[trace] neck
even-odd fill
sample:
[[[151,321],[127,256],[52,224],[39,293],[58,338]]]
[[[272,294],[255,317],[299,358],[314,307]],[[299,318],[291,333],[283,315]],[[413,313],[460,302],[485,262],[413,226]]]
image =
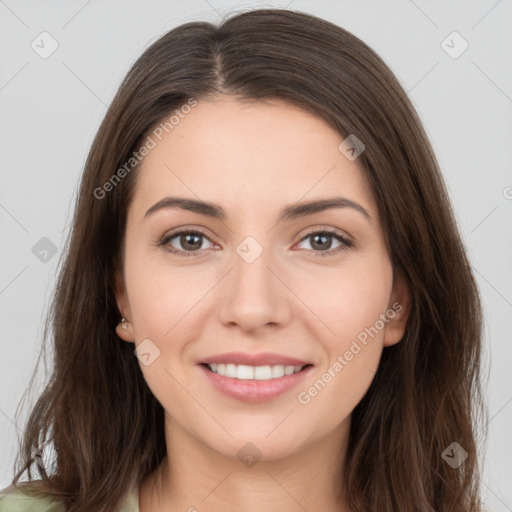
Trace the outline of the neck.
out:
[[[342,481],[340,460],[344,460],[350,422],[350,417],[328,436],[303,447],[300,451],[280,458],[263,457],[258,459],[258,448],[245,442],[240,442],[240,449],[233,457],[219,453],[192,436],[177,423],[166,417],[166,429],[167,457],[160,466],[141,483],[139,494],[140,512],[154,512],[195,511],[206,512],[222,510],[227,512],[243,510],[247,512],[289,512],[321,510],[327,512],[348,511]]]

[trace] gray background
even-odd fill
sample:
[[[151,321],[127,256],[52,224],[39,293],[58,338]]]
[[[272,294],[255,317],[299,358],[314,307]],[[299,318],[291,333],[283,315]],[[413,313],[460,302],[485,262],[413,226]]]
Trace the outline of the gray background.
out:
[[[0,409],[0,488],[10,484],[14,445],[27,412],[15,418],[16,407],[34,367],[41,342],[43,321],[55,279],[55,273],[68,226],[76,188],[93,136],[117,88],[132,63],[151,42],[176,25],[195,20],[215,21],[230,11],[253,6],[282,7],[313,13],[348,29],[375,49],[395,72],[419,112],[434,147],[447,183],[457,219],[480,285],[486,314],[484,369],[488,377],[489,438],[485,450],[483,483],[484,499],[492,511],[512,511],[512,388],[511,384],[512,276],[512,115],[512,2],[508,1],[328,1],[237,2],[216,0],[172,1],[30,1],[0,0],[0,224],[1,236],[0,269],[1,394]],[[455,60],[440,45],[455,30],[469,43],[469,48]],[[59,43],[56,51],[44,60],[30,45],[45,30]],[[448,38],[452,53],[462,48],[460,40]]]

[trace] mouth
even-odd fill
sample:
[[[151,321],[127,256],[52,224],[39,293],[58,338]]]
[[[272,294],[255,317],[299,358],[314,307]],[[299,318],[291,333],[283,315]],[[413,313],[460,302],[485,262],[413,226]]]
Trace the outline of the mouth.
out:
[[[200,363],[198,367],[206,378],[206,380],[213,389],[232,399],[252,404],[265,402],[283,395],[297,386],[303,381],[313,368],[313,364],[309,364],[293,366],[289,365],[274,365],[256,366],[216,363]]]
[[[201,363],[201,365],[211,372],[220,376],[240,380],[245,380],[268,381],[299,373],[312,366],[312,364],[298,365],[274,365],[254,366],[229,363]]]

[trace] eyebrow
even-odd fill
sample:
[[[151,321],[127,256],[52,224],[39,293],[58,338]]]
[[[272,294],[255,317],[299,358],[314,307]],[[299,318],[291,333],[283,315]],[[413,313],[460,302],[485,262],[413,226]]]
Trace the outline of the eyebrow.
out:
[[[279,217],[279,221],[285,221],[303,217],[330,209],[339,208],[351,208],[362,214],[366,219],[371,220],[372,218],[365,208],[358,203],[349,199],[338,196],[336,197],[328,198],[287,205],[281,211]],[[221,206],[208,202],[192,199],[173,196],[169,196],[162,199],[149,208],[143,218],[149,217],[159,211],[171,208],[179,208],[184,210],[222,220],[226,219],[226,214],[224,210]]]

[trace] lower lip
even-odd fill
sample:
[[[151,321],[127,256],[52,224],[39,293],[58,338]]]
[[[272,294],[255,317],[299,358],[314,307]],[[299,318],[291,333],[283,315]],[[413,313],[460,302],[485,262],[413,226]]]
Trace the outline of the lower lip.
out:
[[[253,403],[258,403],[266,401],[276,397],[290,390],[301,382],[313,367],[309,366],[297,373],[277,378],[266,380],[246,380],[238,379],[222,376],[211,371],[203,365],[199,365],[209,382],[218,390],[226,395],[241,401]]]

